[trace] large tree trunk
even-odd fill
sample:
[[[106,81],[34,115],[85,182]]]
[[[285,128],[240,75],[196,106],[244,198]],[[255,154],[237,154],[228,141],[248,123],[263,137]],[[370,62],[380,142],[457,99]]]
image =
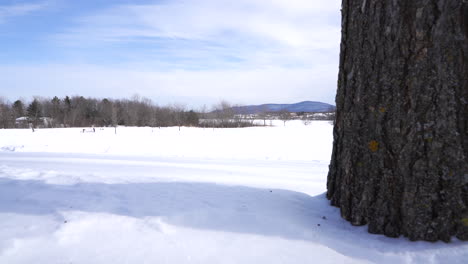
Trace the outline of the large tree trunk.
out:
[[[342,36],[338,88],[336,100],[337,110],[333,151],[327,185],[328,191],[327,195],[332,205],[340,207],[342,217],[356,225],[368,224],[369,232],[395,237],[403,235],[412,240],[447,241],[454,235],[463,240],[468,240],[468,69],[468,0],[342,0]]]

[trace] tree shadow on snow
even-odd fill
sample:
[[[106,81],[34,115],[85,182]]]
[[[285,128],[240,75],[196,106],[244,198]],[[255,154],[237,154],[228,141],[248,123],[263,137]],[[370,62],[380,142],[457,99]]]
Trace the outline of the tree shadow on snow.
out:
[[[393,254],[463,246],[459,243],[447,244],[442,243],[410,242],[405,239],[393,239],[367,233],[365,227],[354,227],[340,218],[338,209],[330,206],[324,195],[312,197],[305,194],[286,190],[253,188],[249,187],[219,185],[208,183],[167,182],[147,183],[108,184],[98,183],[81,183],[73,185],[59,185],[30,180],[13,180],[0,177],[0,212],[34,215],[58,215],[64,211],[78,211],[117,214],[136,218],[151,217],[160,217],[169,224],[191,228],[279,237],[290,240],[301,240],[321,244],[347,256],[378,262],[382,261],[381,256],[385,254],[385,260],[391,262]]]

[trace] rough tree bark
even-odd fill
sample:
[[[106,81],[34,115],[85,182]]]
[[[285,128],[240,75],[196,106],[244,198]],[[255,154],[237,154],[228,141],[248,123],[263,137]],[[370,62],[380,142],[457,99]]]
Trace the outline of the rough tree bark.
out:
[[[327,196],[331,204],[340,208],[342,217],[356,225],[368,224],[368,231],[392,237],[403,235],[411,240],[450,241],[451,235],[463,240],[468,240],[468,54],[468,0],[342,0],[342,36],[338,88],[336,100],[337,110],[333,151],[327,185]]]

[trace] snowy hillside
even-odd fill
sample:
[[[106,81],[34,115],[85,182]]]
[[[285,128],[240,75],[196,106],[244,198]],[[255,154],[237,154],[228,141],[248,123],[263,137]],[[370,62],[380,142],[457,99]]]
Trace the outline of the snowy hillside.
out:
[[[112,127],[84,133],[79,128],[28,130],[0,130],[0,263],[265,263],[465,263],[468,256],[468,245],[455,239],[450,243],[409,242],[406,238],[395,239],[368,234],[365,227],[354,227],[340,218],[338,209],[330,206],[324,195],[332,141],[332,127],[328,121],[315,121],[306,127],[301,121],[289,121],[284,127],[280,121],[278,126],[230,129],[176,128],[131,128],[119,127],[116,135]]]

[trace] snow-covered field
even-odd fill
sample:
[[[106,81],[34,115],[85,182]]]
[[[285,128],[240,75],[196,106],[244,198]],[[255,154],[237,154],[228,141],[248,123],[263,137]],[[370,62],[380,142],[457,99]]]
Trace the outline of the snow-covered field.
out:
[[[368,234],[365,227],[353,227],[339,217],[339,210],[329,206],[324,194],[332,141],[332,126],[326,121],[316,121],[306,127],[300,121],[290,121],[285,126],[231,129],[175,128],[131,128],[119,127],[116,135],[113,128],[96,129],[96,133],[81,133],[79,128],[26,130],[0,130],[0,263],[276,263],[466,263],[468,256],[468,244],[454,239],[451,243],[409,242],[406,238],[394,239]]]

